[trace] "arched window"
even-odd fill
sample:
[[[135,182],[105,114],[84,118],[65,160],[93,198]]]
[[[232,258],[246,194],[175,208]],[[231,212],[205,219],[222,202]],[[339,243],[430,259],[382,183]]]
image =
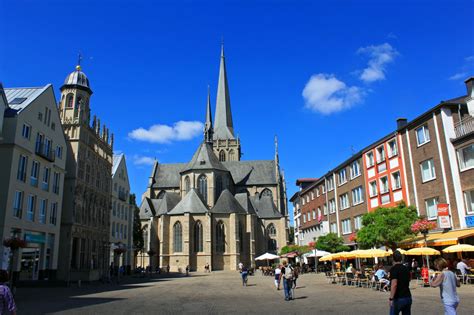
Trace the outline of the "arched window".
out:
[[[185,179],[185,192],[187,193],[189,192],[191,187],[190,186],[190,180],[189,176],[186,176]]]
[[[277,232],[276,233],[276,229],[273,223],[270,223],[267,227],[267,232],[268,236],[273,237],[275,237]]]
[[[148,235],[148,225],[145,225],[142,230],[142,232],[144,243],[143,242],[144,246],[144,249],[145,251],[148,250],[149,246]]]
[[[264,196],[268,196],[272,197],[272,191],[270,189],[266,188],[260,193],[260,198]]]
[[[223,189],[222,177],[218,175],[216,177],[216,194],[215,199],[216,201],[219,197]]]
[[[179,221],[175,223],[173,227],[173,251],[176,252],[182,252],[182,227],[180,222]]]
[[[223,222],[221,221],[220,220],[217,224],[216,231],[216,251],[221,253],[225,252],[225,227]]]
[[[72,93],[71,93],[67,95],[66,102],[66,108],[73,108],[73,100],[74,98]]]
[[[244,237],[243,226],[242,222],[239,222],[239,231],[238,229],[239,235],[239,245],[240,253],[242,253],[244,249]]]
[[[157,199],[163,199],[164,195],[165,195],[165,191],[161,190],[163,191],[160,191],[157,197]]]
[[[202,225],[200,221],[198,221],[195,223],[194,230],[194,252],[203,252],[203,230]]]
[[[230,150],[228,156],[228,160],[230,161],[234,161],[235,159],[235,155],[233,150]]]
[[[226,160],[225,151],[223,150],[222,149],[219,153],[219,161],[224,161]]]
[[[198,179],[198,189],[201,196],[206,203],[207,203],[207,178],[205,175],[201,175]]]

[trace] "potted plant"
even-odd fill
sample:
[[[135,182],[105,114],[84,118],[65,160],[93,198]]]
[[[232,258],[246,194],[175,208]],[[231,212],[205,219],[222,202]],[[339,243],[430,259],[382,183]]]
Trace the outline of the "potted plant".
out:
[[[424,236],[425,246],[427,245],[427,241],[426,241],[429,231],[436,228],[437,226],[435,222],[427,220],[426,218],[421,218],[413,223],[411,227],[412,232],[416,234],[420,233]]]

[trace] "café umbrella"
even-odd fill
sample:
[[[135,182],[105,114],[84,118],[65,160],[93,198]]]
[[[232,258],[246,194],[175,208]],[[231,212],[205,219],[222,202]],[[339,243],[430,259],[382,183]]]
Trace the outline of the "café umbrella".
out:
[[[266,253],[254,259],[259,261],[261,260],[265,260],[267,261],[267,265],[269,264],[269,260],[272,260],[280,258],[278,255],[275,255],[270,253]]]
[[[465,244],[456,244],[458,245],[453,245],[446,248],[442,250],[445,253],[455,253],[470,252],[474,252],[474,247],[473,245]],[[462,258],[462,253],[461,256]]]
[[[428,256],[431,256],[440,255],[440,253],[438,250],[428,247],[421,247],[417,248],[413,248],[409,250],[406,251],[406,255],[411,255],[426,256],[427,258],[427,266],[429,270],[429,261]]]

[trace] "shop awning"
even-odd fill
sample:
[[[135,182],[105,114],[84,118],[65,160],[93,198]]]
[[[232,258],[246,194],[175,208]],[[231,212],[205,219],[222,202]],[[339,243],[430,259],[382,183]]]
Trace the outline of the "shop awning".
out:
[[[458,244],[460,240],[465,238],[474,236],[474,227],[469,229],[457,230],[453,231],[443,232],[439,232],[431,233],[427,235],[427,242],[426,246],[431,246],[429,247],[438,246],[443,246],[454,245]],[[425,246],[424,241],[424,237],[421,235],[403,241],[399,244],[401,248],[421,247]]]

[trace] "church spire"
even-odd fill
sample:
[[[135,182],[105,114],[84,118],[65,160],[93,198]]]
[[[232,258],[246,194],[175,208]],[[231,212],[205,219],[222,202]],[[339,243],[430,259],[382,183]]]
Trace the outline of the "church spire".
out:
[[[210,90],[208,85],[207,105],[206,114],[205,130],[204,128],[205,138],[205,142],[210,143],[212,143],[213,139],[213,135],[212,116],[211,108],[210,95]]]
[[[224,45],[222,44],[221,50],[221,54],[219,76],[219,80],[218,84],[216,105],[215,120],[215,128],[214,139],[235,139],[234,134],[232,117],[231,110],[229,90],[228,86],[225,61],[224,50]]]

